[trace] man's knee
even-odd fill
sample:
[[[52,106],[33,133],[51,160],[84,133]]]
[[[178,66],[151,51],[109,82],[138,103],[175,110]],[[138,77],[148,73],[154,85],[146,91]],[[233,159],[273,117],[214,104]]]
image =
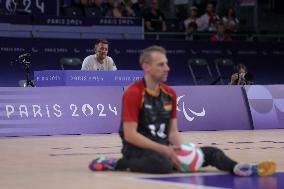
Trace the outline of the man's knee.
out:
[[[224,152],[220,149],[216,147],[208,146],[204,146],[206,147],[201,147],[201,149],[204,155],[204,161],[202,167],[205,167],[209,165],[212,165],[217,158],[218,160],[218,157],[223,156]]]
[[[168,158],[164,157],[156,157],[150,160],[152,161],[148,162],[151,164],[150,167],[151,171],[149,172],[156,174],[164,174],[171,173],[173,170],[173,165],[172,163]]]
[[[211,155],[221,153],[222,153],[224,152],[220,149],[216,147],[208,146],[204,147],[201,147],[202,152],[206,155],[206,154]]]
[[[158,174],[162,174],[171,173],[173,170],[173,165],[171,161],[165,156],[164,155],[154,151],[145,151],[143,156],[135,157],[128,157],[126,160],[124,157],[124,161],[119,161],[118,165],[119,164],[120,164],[119,168],[128,168],[131,170],[129,171],[146,173]]]

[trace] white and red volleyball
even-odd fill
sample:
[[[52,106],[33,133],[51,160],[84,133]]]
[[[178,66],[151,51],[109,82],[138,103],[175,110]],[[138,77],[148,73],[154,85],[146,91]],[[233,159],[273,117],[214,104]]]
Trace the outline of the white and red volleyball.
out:
[[[189,144],[183,144],[178,148],[175,149],[175,151],[179,160],[180,160],[181,164],[182,167],[185,172],[194,172],[201,168],[202,165],[204,161],[204,155],[201,149],[195,146],[195,144],[191,143],[187,143]]]

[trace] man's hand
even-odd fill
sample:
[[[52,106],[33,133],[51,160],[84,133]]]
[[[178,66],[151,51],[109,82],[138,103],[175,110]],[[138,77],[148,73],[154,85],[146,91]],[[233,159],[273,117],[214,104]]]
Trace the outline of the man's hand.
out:
[[[181,164],[175,152],[174,147],[167,146],[163,146],[162,151],[161,149],[161,153],[162,153],[168,157],[172,162],[175,168],[180,172],[184,172],[184,171],[181,166]]]
[[[231,82],[229,83],[234,84],[237,80],[238,82],[239,76],[239,75],[240,74],[236,73],[232,75],[231,78]]]
[[[246,74],[247,73],[240,73],[239,76],[239,78],[244,78]]]

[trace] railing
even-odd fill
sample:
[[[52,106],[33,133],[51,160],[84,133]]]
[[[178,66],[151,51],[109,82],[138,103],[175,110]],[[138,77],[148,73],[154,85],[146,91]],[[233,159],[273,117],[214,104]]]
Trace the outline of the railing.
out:
[[[144,32],[144,36],[149,37],[153,39],[159,40],[164,39],[188,40],[203,41],[210,41],[210,37],[215,34],[211,32],[207,33],[201,32],[197,32],[190,35],[189,35],[185,32]],[[235,42],[236,41],[257,41],[264,42],[262,41],[279,42],[284,42],[284,34],[256,34],[252,33],[248,34],[244,33],[231,33],[233,34],[229,34]]]
[[[284,40],[284,34],[256,34],[252,35],[250,39],[253,41],[268,41],[283,42]]]
[[[168,39],[173,40],[183,40],[206,41],[210,41],[210,37],[215,33],[207,32],[197,32],[190,35],[185,32],[123,32],[125,33],[115,31],[109,32],[80,31],[68,30],[46,30],[42,29],[38,30],[30,27],[25,29],[0,29],[0,37],[26,37],[35,38],[39,37],[38,34],[42,33],[51,34],[51,38],[53,38],[55,34],[74,34],[70,38],[79,38],[84,39],[92,38],[96,36],[109,36],[105,38],[112,39],[133,39],[134,36],[140,36],[139,39],[147,39],[164,40]],[[230,35],[234,41],[249,41],[272,42],[284,42],[284,34],[265,34],[243,33],[232,33]],[[19,32],[23,35],[18,36]],[[66,38],[69,38],[67,35]]]
[[[207,32],[197,32],[189,35],[188,33],[182,32],[180,27],[175,21],[170,21],[168,24],[169,32],[144,32],[144,20],[135,18],[107,18],[109,17],[93,19],[82,17],[75,18],[73,17],[38,16],[32,19],[32,16],[11,16],[13,17],[7,16],[0,17],[0,37],[12,37],[35,38],[58,38],[81,39],[103,38],[112,39],[148,39],[163,40],[167,39],[176,40],[187,40],[206,41],[210,41],[210,37],[215,33]],[[232,33],[230,35],[234,41],[261,41],[284,42],[284,34],[258,34],[250,32],[246,33]],[[77,22],[71,22],[75,19],[80,24],[76,24]],[[172,22],[175,27],[170,27]]]

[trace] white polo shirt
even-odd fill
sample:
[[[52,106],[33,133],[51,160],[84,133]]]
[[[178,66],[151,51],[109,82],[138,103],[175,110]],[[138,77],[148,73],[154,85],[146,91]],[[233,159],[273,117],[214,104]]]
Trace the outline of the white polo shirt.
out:
[[[85,58],[83,62],[81,70],[105,70],[116,71],[117,69],[117,68],[112,58],[108,56],[104,59],[102,64],[98,62],[96,58],[96,54],[92,55],[90,55]]]

